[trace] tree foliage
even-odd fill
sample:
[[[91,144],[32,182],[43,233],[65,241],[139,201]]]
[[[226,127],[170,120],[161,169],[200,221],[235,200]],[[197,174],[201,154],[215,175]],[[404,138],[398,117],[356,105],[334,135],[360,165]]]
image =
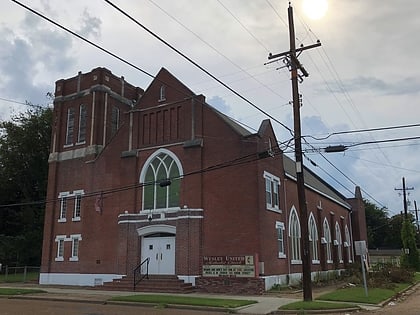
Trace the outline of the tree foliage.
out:
[[[39,265],[41,254],[44,210],[45,206],[43,201],[46,195],[48,171],[48,160],[51,132],[52,112],[51,108],[31,107],[27,111],[16,115],[9,121],[0,122],[0,251],[0,262],[9,265],[16,264]]]
[[[420,265],[419,254],[416,243],[416,231],[413,222],[409,219],[404,219],[402,227],[401,236],[403,244],[404,251],[401,260],[401,266],[407,268],[412,269],[417,271],[420,270]]]
[[[365,207],[366,219],[369,248],[386,248],[399,249],[403,248],[403,245],[401,237],[401,231],[404,218],[402,214],[395,215],[391,217],[388,216],[388,208],[380,208],[367,200],[364,201]],[[411,214],[409,218],[412,218]]]

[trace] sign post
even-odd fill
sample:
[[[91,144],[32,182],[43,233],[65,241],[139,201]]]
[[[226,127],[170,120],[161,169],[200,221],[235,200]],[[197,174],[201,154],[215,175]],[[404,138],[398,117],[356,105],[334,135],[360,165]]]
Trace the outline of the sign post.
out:
[[[364,284],[365,294],[367,298],[368,296],[368,290],[367,285],[365,268],[364,257],[366,256],[367,250],[366,245],[366,241],[355,241],[355,245],[356,255],[360,255],[362,271],[363,278]]]

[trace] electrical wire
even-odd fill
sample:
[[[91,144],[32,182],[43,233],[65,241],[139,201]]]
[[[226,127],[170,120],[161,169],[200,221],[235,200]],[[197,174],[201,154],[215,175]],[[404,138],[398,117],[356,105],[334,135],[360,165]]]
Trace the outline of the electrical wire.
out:
[[[288,127],[272,116],[241,95],[215,76],[188,57],[177,49],[165,41],[157,35],[148,29],[136,20],[121,9],[115,5],[111,1],[103,0],[107,3],[141,27],[154,37],[182,56],[184,58],[190,62],[201,70],[217,82],[226,88],[234,94],[265,115],[270,118],[274,121],[278,123],[290,132],[293,137],[293,131]],[[58,27],[68,32],[74,36],[86,42],[100,50],[108,54],[126,64],[149,76],[150,77],[155,78],[153,75],[122,58],[108,50],[100,46],[78,34],[65,27],[43,15],[23,4],[16,0],[11,1],[21,6],[27,10],[40,17],[44,19]]]
[[[200,70],[213,79],[225,88],[241,99],[271,119],[279,124],[286,129],[293,135],[292,129],[287,126],[271,115],[259,107],[239,93],[207,70],[182,52],[152,31],[137,20],[112,2],[108,0],[103,0],[108,4],[116,10],[125,16],[148,33],[153,37],[165,45],[185,59]],[[11,1],[17,1],[13,0]]]
[[[185,178],[185,177],[215,171],[234,166],[243,165],[243,164],[256,162],[258,160],[269,158],[275,155],[282,154],[282,151],[278,147],[274,147],[272,151],[270,152],[267,150],[259,152],[255,152],[235,158],[231,160],[219,163],[197,170],[185,173],[179,176],[168,178],[165,180],[175,180]],[[161,180],[159,180],[141,183],[137,183],[124,186],[91,192],[83,195],[84,198],[103,196],[116,193],[128,191],[134,189],[141,188],[145,186],[154,185],[160,184]],[[45,204],[55,202],[61,198],[53,198],[53,199],[29,202],[6,204],[0,205],[0,208],[4,208],[9,207],[33,205]]]
[[[355,130],[342,131],[336,132],[331,133],[324,137],[317,137],[310,135],[305,135],[301,137],[305,138],[306,137],[311,138],[315,140],[325,140],[331,137],[332,136],[344,134],[358,133],[367,132],[379,131],[388,130],[399,129],[416,127],[420,127],[420,124],[408,124],[406,125],[401,125],[385,127],[371,128]]]

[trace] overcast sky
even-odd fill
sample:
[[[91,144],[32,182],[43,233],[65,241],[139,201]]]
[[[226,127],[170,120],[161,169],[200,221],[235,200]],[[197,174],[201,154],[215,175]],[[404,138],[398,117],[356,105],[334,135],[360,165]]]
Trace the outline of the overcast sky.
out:
[[[302,52],[299,59],[310,75],[299,86],[303,101],[301,109],[302,131],[306,141],[316,148],[342,144],[349,145],[386,140],[420,136],[420,127],[400,128],[390,130],[333,135],[323,140],[317,140],[336,132],[396,126],[405,126],[420,123],[419,93],[420,89],[419,61],[420,2],[412,0],[405,0],[401,5],[394,1],[372,0],[328,0],[329,7],[325,16],[319,20],[311,20],[304,13],[301,0],[293,1],[297,45],[312,45],[318,38],[323,46]],[[290,76],[282,61],[266,65],[268,53],[279,53],[289,50],[287,14],[288,0],[215,0],[205,1],[183,0],[113,0],[115,4],[250,101],[289,127],[293,129]],[[4,0],[0,5],[0,120],[9,119],[11,113],[16,113],[25,109],[20,103],[49,104],[45,93],[54,91],[54,81],[75,76],[79,71],[86,72],[99,66],[106,67],[132,84],[146,89],[152,78],[91,46],[31,13],[12,1]],[[178,55],[102,0],[79,1],[27,0],[21,2],[153,75],[163,66],[197,94],[204,94],[209,104],[256,130],[265,116]],[[346,196],[351,197],[357,184],[361,186],[364,197],[381,207],[387,207],[391,216],[403,210],[402,198],[394,188],[402,188],[402,177],[406,177],[407,187],[414,187],[409,196],[412,203],[409,209],[414,209],[413,201],[420,198],[420,140],[355,145],[343,153],[306,152],[305,164]],[[287,142],[292,135],[278,123],[272,121],[279,142]]]

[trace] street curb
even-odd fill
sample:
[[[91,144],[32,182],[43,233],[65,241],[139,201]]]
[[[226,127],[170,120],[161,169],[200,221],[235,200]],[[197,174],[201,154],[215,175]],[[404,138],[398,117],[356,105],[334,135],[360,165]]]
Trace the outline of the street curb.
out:
[[[54,302],[84,303],[89,304],[107,305],[130,306],[147,307],[160,308],[164,308],[192,310],[196,310],[216,312],[225,312],[227,313],[234,312],[239,309],[233,308],[212,307],[206,306],[181,305],[177,304],[162,304],[154,303],[132,302],[115,301],[103,300],[93,300],[69,298],[65,298],[57,297],[57,298],[42,296],[37,297],[35,296],[13,295],[3,295],[5,296],[0,296],[0,298],[18,300],[38,300]]]

